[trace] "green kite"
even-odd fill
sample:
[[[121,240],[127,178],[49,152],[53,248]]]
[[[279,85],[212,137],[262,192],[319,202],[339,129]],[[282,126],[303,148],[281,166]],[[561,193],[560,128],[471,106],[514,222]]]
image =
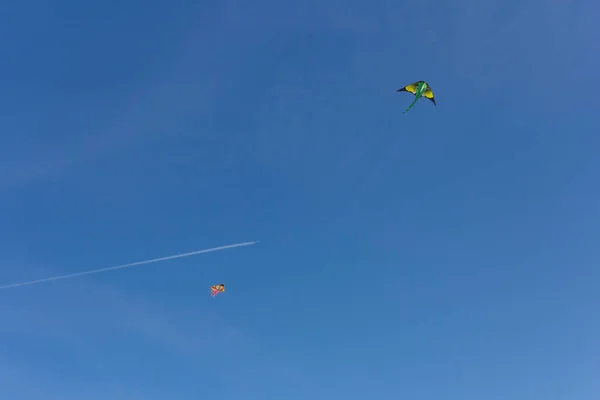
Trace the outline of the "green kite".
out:
[[[403,113],[404,114],[410,110],[413,106],[419,99],[419,98],[424,97],[432,101],[436,106],[436,104],[433,92],[429,84],[424,81],[417,81],[402,88],[397,90],[397,92],[403,92],[403,91],[411,93],[415,95],[415,99]]]

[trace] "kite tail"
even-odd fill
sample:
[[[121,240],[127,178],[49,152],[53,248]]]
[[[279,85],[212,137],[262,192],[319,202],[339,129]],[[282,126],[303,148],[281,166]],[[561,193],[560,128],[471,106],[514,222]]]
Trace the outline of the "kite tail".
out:
[[[403,113],[404,114],[408,112],[414,105],[418,100],[419,100],[420,96],[419,97],[415,97],[415,99],[408,107]]]

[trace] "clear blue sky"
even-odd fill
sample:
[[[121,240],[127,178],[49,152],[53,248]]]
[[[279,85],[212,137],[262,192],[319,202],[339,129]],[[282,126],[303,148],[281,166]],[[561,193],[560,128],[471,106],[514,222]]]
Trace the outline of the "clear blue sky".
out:
[[[108,266],[243,241],[261,240],[254,246],[102,274],[0,291],[0,398],[15,400],[245,399],[568,400],[598,400],[600,265],[600,115],[598,110],[600,11],[594,1],[357,1],[120,1],[6,1],[0,14],[0,284]],[[421,100],[407,115],[400,114],[413,99],[395,89],[422,78],[431,84],[439,106]],[[225,281],[228,291],[214,299],[208,295],[209,285]]]

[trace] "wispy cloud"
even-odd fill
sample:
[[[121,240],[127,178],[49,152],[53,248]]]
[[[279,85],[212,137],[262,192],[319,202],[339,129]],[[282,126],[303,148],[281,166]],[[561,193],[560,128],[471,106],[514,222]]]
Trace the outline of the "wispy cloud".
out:
[[[124,104],[123,111],[119,117],[111,123],[106,121],[89,121],[88,132],[73,132],[75,139],[70,144],[62,145],[49,142],[45,152],[31,157],[25,156],[10,164],[0,164],[0,189],[38,180],[55,179],[67,169],[84,162],[96,159],[116,150],[130,146],[141,139],[146,140],[167,134],[171,134],[177,125],[177,118],[185,114],[192,105],[200,106],[198,98],[184,97],[184,82],[190,75],[181,76],[181,70],[189,68],[190,63],[194,63],[193,50],[188,47],[179,60],[174,60],[172,70],[157,77],[144,88],[132,94],[119,95],[127,98],[114,98],[115,102]],[[110,127],[98,130],[95,126],[106,126]],[[28,154],[27,150],[22,148],[20,154]],[[203,96],[211,96],[210,91],[205,91]]]
[[[177,364],[194,362],[199,359],[208,359],[245,347],[244,336],[213,313],[197,304],[164,305],[141,294],[109,285],[101,285],[82,278],[82,280],[38,286],[35,290],[27,289],[3,292],[1,303],[2,325],[0,329],[0,340],[4,344],[0,354],[0,398],[58,398],[46,395],[50,393],[63,399],[78,398],[154,398],[140,396],[136,383],[141,377],[135,372],[125,372],[146,359],[177,360]],[[73,369],[81,371],[81,376],[66,376],[61,372]],[[133,374],[123,386],[116,377]],[[102,377],[100,381],[88,382],[95,376]],[[35,388],[27,382],[36,381]]]
[[[231,249],[255,244],[258,242],[243,242],[234,244],[199,250],[167,256],[139,261],[97,269],[60,275],[34,280],[26,281],[0,286],[0,290],[25,286],[60,280],[83,276],[139,266],[177,259],[213,252]]]
[[[0,359],[0,394],[3,398],[37,400],[101,400],[110,398],[116,400],[144,400],[161,399],[161,395],[154,394],[152,388],[133,387],[122,383],[116,378],[110,379],[98,379],[93,384],[86,380],[74,379],[57,379],[57,373],[49,369],[37,369],[26,363],[13,360]]]
[[[180,49],[179,54],[171,59],[163,61],[162,72],[138,84],[132,93],[115,93],[112,102],[123,106],[116,116],[108,117],[104,114],[85,122],[82,131],[66,132],[69,141],[44,140],[44,149],[31,149],[28,143],[3,147],[3,153],[20,155],[11,161],[7,156],[0,164],[0,190],[36,181],[56,179],[75,166],[97,160],[114,152],[127,150],[142,142],[156,140],[171,135],[178,135],[189,119],[210,114],[218,103],[219,94],[223,89],[223,83],[227,81],[228,68],[221,68],[221,64],[229,64],[227,59],[212,57],[220,46],[230,49],[233,53],[245,45],[215,32],[222,27],[218,22],[225,19],[223,10],[214,11],[214,24],[204,25],[188,34],[186,38],[172,47]],[[94,98],[84,99],[76,98],[65,100],[79,104],[89,102],[90,109],[96,107]],[[49,131],[35,133],[46,138],[53,136],[52,130],[57,127],[42,127]],[[67,119],[71,116],[65,111],[63,118]],[[21,131],[20,136],[28,136]]]
[[[184,347],[188,351],[195,347],[188,344],[197,342],[188,338],[195,336],[187,334],[180,323],[186,319],[185,310],[179,310],[175,313],[162,311],[160,306],[153,303],[151,299],[129,294],[115,287],[79,282],[75,283],[56,284],[49,287],[39,287],[33,294],[30,290],[27,294],[15,292],[3,294],[2,313],[4,317],[2,333],[5,340],[11,338],[18,341],[28,338],[28,340],[53,341],[59,344],[80,344],[80,350],[85,350],[88,344],[97,341],[102,341],[104,337],[118,338],[117,332],[123,334],[127,332],[146,337],[153,346],[165,346],[180,350]],[[188,346],[179,346],[183,342]],[[87,349],[92,351],[94,346]]]

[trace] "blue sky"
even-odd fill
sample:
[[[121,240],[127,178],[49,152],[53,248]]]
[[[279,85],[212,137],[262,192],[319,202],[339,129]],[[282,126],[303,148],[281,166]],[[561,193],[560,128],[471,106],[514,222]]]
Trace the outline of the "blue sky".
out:
[[[98,268],[243,241],[260,240],[258,245],[179,260],[0,292],[0,398],[21,400],[182,399],[217,396],[221,399],[363,399],[372,397],[417,400],[598,399],[600,359],[599,285],[600,121],[595,93],[600,85],[598,45],[600,10],[592,1],[393,1],[245,2],[149,1],[96,2],[32,0],[6,3],[0,16],[0,43],[4,56],[0,66],[0,284]],[[407,115],[400,114],[413,99],[397,88],[421,78],[430,82],[439,106],[421,100]],[[218,281],[227,283],[228,292],[212,300],[207,288]]]

